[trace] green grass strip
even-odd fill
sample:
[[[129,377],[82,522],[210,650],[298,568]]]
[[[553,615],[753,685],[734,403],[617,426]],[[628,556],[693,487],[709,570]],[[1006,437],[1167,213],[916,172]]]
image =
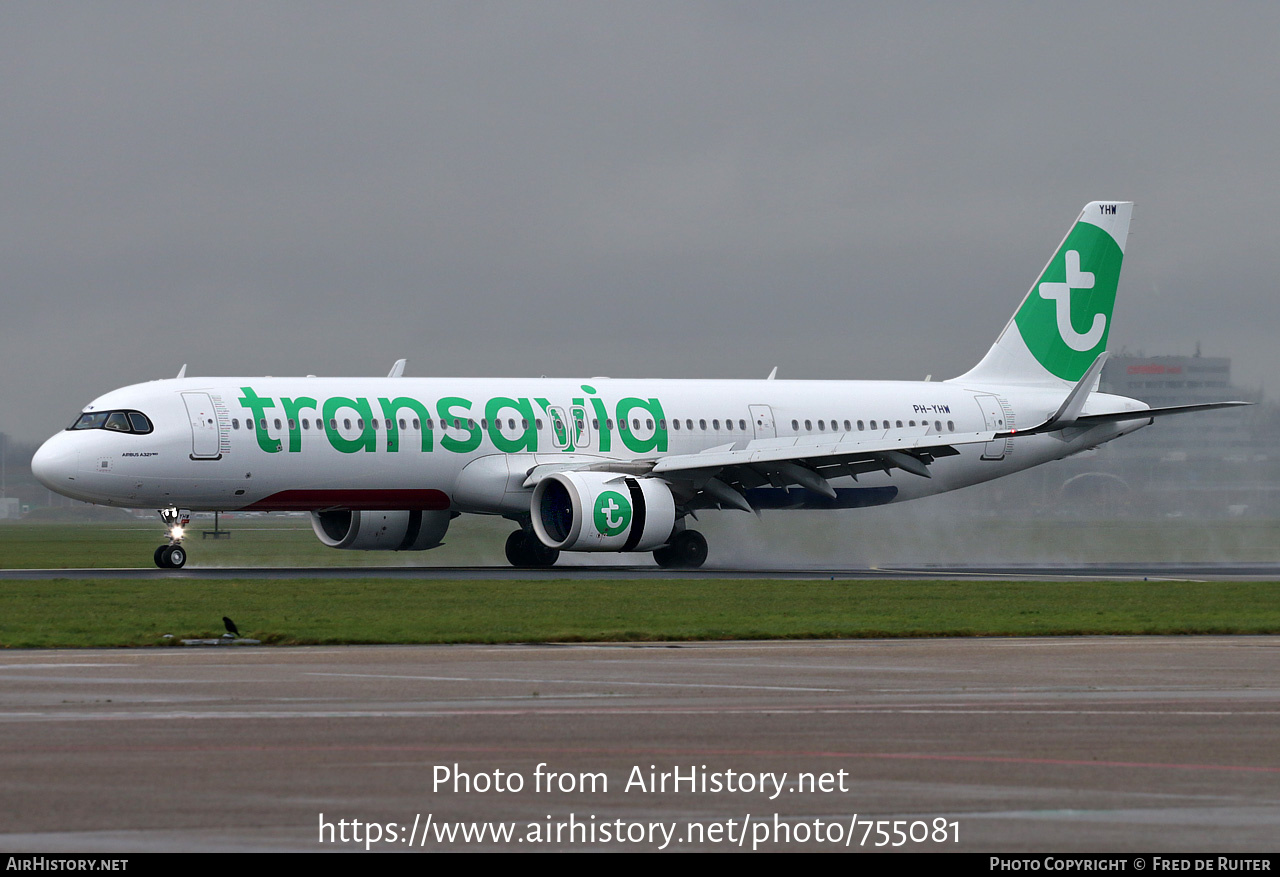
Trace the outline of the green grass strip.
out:
[[[468,581],[351,579],[199,580],[0,581],[0,645],[7,647],[107,647],[164,645],[179,639],[220,636],[222,615],[233,617],[243,635],[276,644],[467,643],[881,637],[997,636],[1112,634],[1280,634],[1280,582],[1040,582],[819,580]]]
[[[1255,563],[1280,561],[1280,521],[1166,519],[1150,521],[955,518],[914,521],[901,515],[854,517],[842,513],[788,512],[753,521],[740,514],[709,518],[703,527],[712,545],[712,565],[740,558],[740,548],[747,547],[745,562],[760,565],[854,567],[932,563],[1113,563],[1238,561]],[[188,529],[187,548],[191,565],[202,568],[445,566],[506,565],[503,546],[514,525],[497,517],[463,516],[452,523],[443,546],[426,552],[344,551],[324,547],[313,534],[307,517],[237,516],[221,522],[231,539],[203,539],[213,520],[197,518]],[[165,540],[159,521],[138,521],[125,517],[117,522],[53,523],[0,523],[0,568],[118,568],[151,567],[153,550]],[[643,565],[652,561],[643,552],[629,559]]]

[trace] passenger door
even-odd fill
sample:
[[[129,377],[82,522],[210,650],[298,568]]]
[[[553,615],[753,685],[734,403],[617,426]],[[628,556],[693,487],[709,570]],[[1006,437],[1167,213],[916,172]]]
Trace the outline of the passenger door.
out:
[[[772,411],[769,405],[754,404],[749,406],[752,419],[755,439],[776,438],[776,430]]]
[[[187,410],[192,432],[192,447],[191,460],[208,459],[215,460],[221,458],[220,437],[218,418],[212,398],[206,393],[183,392],[182,396]]]

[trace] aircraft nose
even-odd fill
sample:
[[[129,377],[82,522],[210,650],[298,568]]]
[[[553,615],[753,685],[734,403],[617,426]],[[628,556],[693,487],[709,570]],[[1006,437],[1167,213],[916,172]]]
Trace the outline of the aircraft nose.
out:
[[[58,434],[46,441],[35,453],[31,462],[32,473],[39,482],[51,490],[58,491],[65,489],[68,485],[68,481],[74,479],[77,463],[77,452],[67,443],[65,435]]]

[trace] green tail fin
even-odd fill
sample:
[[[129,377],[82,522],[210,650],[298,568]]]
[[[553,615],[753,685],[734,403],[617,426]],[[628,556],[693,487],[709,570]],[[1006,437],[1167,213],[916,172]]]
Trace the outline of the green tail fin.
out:
[[[956,380],[975,383],[1075,384],[1107,346],[1124,249],[1133,207],[1133,202],[1097,201],[1087,204],[1000,336],[979,364]]]

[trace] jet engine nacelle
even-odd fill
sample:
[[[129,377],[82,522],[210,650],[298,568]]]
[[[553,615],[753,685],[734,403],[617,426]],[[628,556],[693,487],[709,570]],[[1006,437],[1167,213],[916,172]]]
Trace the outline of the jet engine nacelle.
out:
[[[451,512],[446,510],[413,510],[371,511],[336,510],[310,513],[313,530],[322,543],[332,548],[358,550],[423,550],[435,547],[443,540],[451,518]]]
[[[667,544],[675,525],[675,502],[668,484],[658,478],[622,476],[616,473],[570,471],[551,474],[537,483],[531,501],[532,525],[539,540],[548,547],[572,551],[648,551]]]

